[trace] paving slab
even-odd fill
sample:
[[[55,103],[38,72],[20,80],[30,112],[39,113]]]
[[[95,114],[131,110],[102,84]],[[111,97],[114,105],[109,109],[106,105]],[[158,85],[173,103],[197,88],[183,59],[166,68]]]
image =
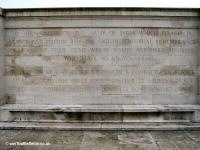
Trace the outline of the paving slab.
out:
[[[0,150],[200,150],[200,131],[116,131],[55,131],[30,130],[29,130],[0,130]]]

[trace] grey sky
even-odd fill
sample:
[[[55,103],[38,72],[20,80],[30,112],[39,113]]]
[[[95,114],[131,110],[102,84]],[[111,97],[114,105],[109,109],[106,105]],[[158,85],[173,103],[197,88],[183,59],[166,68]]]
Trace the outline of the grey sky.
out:
[[[0,0],[0,7],[7,8],[27,8],[46,7],[166,7],[189,8],[200,8],[200,0]]]

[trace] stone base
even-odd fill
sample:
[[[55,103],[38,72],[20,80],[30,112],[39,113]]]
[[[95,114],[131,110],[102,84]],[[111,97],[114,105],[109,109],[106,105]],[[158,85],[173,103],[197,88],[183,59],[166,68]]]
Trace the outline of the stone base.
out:
[[[200,123],[143,123],[145,122],[139,123],[45,123],[27,122],[0,122],[0,129],[3,130],[50,130],[79,130],[77,131],[86,130],[126,130],[124,131],[133,130],[143,131],[164,130],[200,130]]]
[[[0,107],[1,114],[1,118],[0,129],[50,129],[73,130],[169,130],[186,130],[184,129],[193,130],[200,129],[199,117],[198,113],[200,110],[200,105],[69,105],[30,105],[10,104],[8,105],[4,105]]]

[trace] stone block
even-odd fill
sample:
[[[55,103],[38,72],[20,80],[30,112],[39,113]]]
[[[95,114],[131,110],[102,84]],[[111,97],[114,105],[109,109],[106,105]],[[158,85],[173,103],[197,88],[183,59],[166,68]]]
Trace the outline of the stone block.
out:
[[[198,110],[194,112],[193,121],[196,122],[200,122],[200,111]]]

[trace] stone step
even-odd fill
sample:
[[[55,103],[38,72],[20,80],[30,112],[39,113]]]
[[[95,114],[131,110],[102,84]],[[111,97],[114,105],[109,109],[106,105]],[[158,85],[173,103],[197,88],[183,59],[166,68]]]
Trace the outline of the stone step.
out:
[[[128,122],[132,123],[137,122],[171,122],[169,123],[178,122],[190,122],[195,120],[195,112],[200,110],[199,105],[139,105],[24,105],[14,104],[12,105],[4,105],[0,107],[1,113],[1,121],[12,122],[10,121],[21,122],[58,122],[62,123],[67,122],[75,122],[100,123],[104,122],[111,123],[124,123]]]
[[[33,105],[15,104],[8,104],[0,106],[0,110],[8,110],[12,112],[19,111],[26,111],[35,112],[33,111],[40,112],[193,112],[197,110],[200,110],[200,105]]]
[[[3,130],[13,129],[20,130],[26,130],[24,129],[31,130],[127,130],[140,130],[145,131],[150,130],[200,130],[200,123],[143,123],[145,122],[141,123],[42,123],[24,122],[0,122],[0,129]]]

